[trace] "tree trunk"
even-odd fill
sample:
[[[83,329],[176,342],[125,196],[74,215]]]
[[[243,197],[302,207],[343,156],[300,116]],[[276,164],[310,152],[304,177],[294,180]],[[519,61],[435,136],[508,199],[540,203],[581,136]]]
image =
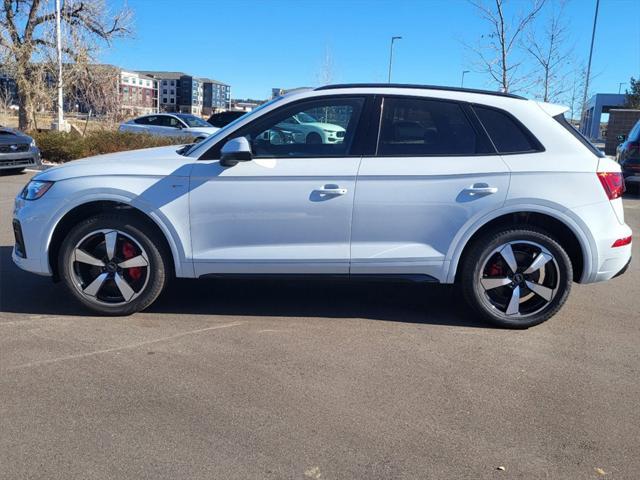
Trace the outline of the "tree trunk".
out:
[[[31,99],[27,93],[22,91],[19,88],[18,95],[19,106],[18,119],[18,126],[20,130],[25,131],[30,130],[32,125],[33,111]]]

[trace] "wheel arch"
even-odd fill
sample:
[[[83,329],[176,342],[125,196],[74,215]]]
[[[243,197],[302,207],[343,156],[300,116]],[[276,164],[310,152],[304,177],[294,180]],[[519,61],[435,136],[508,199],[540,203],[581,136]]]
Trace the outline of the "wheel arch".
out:
[[[506,211],[495,212],[492,216],[483,218],[466,230],[463,236],[456,244],[451,258],[447,278],[447,284],[458,280],[460,272],[459,267],[471,244],[487,232],[500,226],[527,225],[536,226],[550,232],[567,253],[572,263],[574,274],[573,281],[580,283],[586,281],[594,261],[592,256],[595,246],[592,238],[588,237],[576,221],[558,211],[543,207],[533,206],[526,208],[516,208]]]
[[[53,228],[47,246],[47,262],[54,279],[58,280],[58,257],[62,243],[70,229],[79,222],[99,213],[112,213],[116,211],[121,211],[134,216],[155,230],[164,243],[163,247],[171,256],[174,274],[180,277],[181,269],[180,258],[178,247],[162,222],[138,208],[125,202],[113,199],[106,199],[98,200],[94,199],[76,205],[63,214]]]

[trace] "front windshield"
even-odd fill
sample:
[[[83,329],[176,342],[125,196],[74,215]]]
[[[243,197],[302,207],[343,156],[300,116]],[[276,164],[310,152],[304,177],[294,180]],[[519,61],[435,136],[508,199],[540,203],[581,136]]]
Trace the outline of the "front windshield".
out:
[[[181,114],[177,115],[180,119],[184,121],[189,127],[211,127],[211,125],[195,115]]]
[[[319,121],[313,117],[305,112],[301,112],[295,115],[295,117],[302,123],[316,123]]]
[[[196,150],[206,151],[221,135],[225,135],[230,130],[234,129],[239,122],[242,122],[248,118],[253,117],[262,110],[285,98],[284,96],[279,96],[259,106],[243,115],[221,128],[213,134],[200,142],[194,144],[188,149],[181,153],[181,154],[186,156],[196,152]]]

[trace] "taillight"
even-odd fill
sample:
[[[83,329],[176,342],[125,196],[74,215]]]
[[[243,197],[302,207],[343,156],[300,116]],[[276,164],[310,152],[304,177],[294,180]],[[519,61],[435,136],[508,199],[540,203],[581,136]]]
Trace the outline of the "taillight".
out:
[[[632,236],[628,236],[628,237],[621,238],[617,240],[612,244],[612,248],[624,246],[628,245],[632,243]]]
[[[609,199],[612,200],[621,197],[625,190],[624,178],[621,172],[598,172],[597,174],[600,181]]]

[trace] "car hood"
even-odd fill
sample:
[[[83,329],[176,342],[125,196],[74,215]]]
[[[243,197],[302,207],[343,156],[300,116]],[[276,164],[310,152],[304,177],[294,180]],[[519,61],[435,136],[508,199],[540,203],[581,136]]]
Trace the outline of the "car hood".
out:
[[[329,123],[317,122],[313,122],[315,123],[311,123],[308,125],[313,125],[324,130],[339,132],[341,131],[345,131],[346,130],[342,127],[338,125]]]
[[[219,128],[211,126],[212,127],[190,127],[187,129],[189,132],[196,133],[205,133],[210,135],[211,134],[216,132],[220,129]]]
[[[64,164],[44,171],[35,176],[34,180],[57,181],[73,178],[92,176],[107,176],[111,175],[128,176],[166,176],[170,175],[187,176],[194,159],[176,153],[182,147],[178,145],[167,146],[101,155],[73,161]]]
[[[21,132],[13,129],[4,127],[0,127],[0,144],[30,143],[32,139],[28,136]]]

